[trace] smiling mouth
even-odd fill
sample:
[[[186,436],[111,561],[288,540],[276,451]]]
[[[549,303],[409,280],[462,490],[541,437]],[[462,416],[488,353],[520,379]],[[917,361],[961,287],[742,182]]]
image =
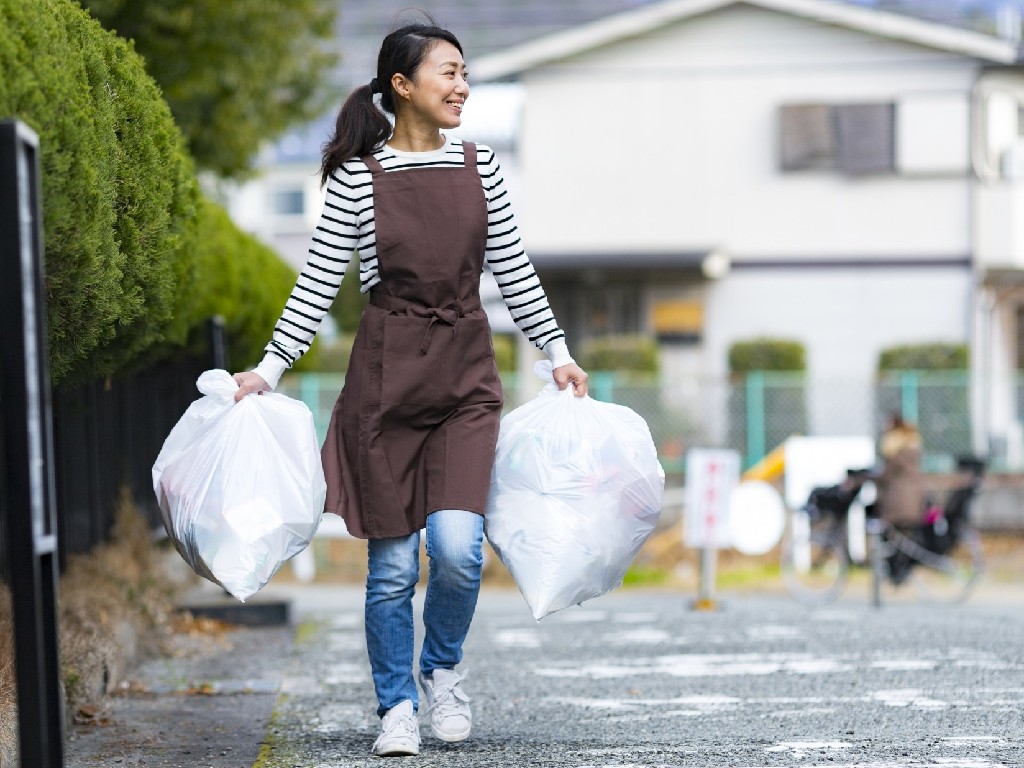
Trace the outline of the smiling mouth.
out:
[[[462,101],[448,101],[445,103],[459,112],[463,110],[464,102]]]

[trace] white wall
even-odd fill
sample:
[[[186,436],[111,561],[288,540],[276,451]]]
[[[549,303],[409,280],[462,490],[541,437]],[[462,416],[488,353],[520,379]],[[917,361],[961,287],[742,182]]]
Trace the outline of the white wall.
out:
[[[886,347],[901,344],[940,342],[969,343],[972,319],[972,278],[968,268],[933,267],[925,268],[738,269],[726,279],[710,285],[707,292],[705,349],[707,370],[713,377],[726,375],[728,349],[732,342],[766,336],[801,341],[806,347],[809,378],[815,382],[809,405],[811,434],[860,433],[871,426],[870,384],[876,370],[879,352]]]
[[[522,145],[529,206],[528,247],[538,251],[723,248],[734,256],[966,256],[970,251],[968,185],[964,174],[936,178],[880,177],[853,179],[833,173],[780,174],[777,168],[777,109],[782,103],[892,100],[929,93],[968,96],[977,68],[976,61],[738,5],[527,73],[528,94]]]

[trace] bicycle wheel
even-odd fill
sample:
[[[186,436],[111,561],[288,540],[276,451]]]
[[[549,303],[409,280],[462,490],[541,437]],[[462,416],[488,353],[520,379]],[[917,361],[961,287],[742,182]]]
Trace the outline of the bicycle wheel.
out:
[[[842,524],[832,516],[818,516],[813,518],[804,510],[796,510],[791,514],[789,528],[782,550],[782,576],[788,591],[797,601],[811,607],[824,605],[837,599],[846,586],[849,568],[849,563]]]
[[[939,555],[924,549],[908,552],[917,562],[909,579],[920,599],[927,602],[954,604],[966,600],[979,579],[983,570],[983,552],[980,537],[972,527],[964,526],[960,533],[956,544],[950,552]]]

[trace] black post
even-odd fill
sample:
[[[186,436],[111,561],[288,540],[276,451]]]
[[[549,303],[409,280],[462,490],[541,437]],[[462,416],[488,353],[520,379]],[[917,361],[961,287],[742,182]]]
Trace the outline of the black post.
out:
[[[208,319],[208,338],[211,355],[211,359],[214,369],[227,370],[227,345],[226,338],[225,321],[223,317],[219,315],[215,315]]]
[[[38,140],[35,133],[20,121],[0,121],[0,354],[0,401],[4,405],[3,432],[7,497],[7,542],[13,605],[21,765],[25,768],[63,768],[64,721],[60,679],[57,616],[58,575],[50,379],[46,338],[47,320],[43,287],[42,242]]]

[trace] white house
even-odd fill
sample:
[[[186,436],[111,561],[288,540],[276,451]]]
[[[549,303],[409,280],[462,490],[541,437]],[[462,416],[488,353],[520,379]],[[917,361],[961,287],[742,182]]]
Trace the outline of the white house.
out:
[[[661,337],[664,368],[682,388],[725,377],[729,344],[765,335],[798,339],[806,346],[811,381],[809,430],[818,434],[860,433],[873,426],[869,391],[880,349],[900,344],[940,341],[971,344],[974,447],[1020,464],[1021,443],[1016,380],[1024,337],[1024,111],[1024,75],[1016,42],[829,0],[664,0],[514,47],[471,63],[475,80],[518,81],[525,90],[525,110],[517,146],[526,244],[572,344],[599,333],[652,332]]]

